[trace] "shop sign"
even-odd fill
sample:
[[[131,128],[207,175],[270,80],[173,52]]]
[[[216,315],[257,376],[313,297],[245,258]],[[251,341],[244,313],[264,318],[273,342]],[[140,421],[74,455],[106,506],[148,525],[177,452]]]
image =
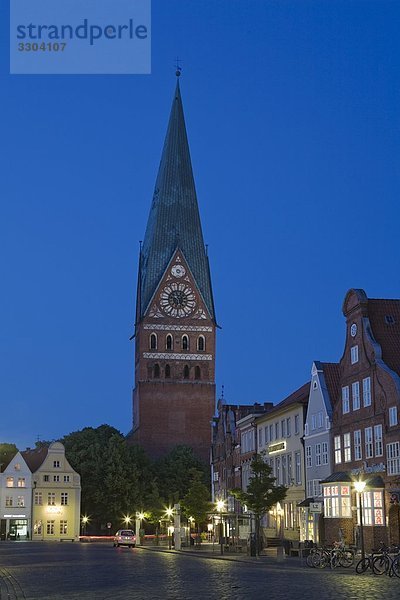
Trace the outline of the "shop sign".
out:
[[[365,461],[364,461],[361,468],[356,468],[351,470],[351,474],[358,475],[364,473],[369,473],[385,472],[386,470],[386,465],[383,463],[375,464],[370,466],[369,467]]]
[[[318,502],[311,502],[309,506],[309,512],[312,513],[321,513],[322,511],[322,503]]]
[[[280,451],[282,451],[286,449],[286,442],[284,441],[276,444],[271,445],[270,444],[268,448],[268,452],[269,454],[274,453]]]

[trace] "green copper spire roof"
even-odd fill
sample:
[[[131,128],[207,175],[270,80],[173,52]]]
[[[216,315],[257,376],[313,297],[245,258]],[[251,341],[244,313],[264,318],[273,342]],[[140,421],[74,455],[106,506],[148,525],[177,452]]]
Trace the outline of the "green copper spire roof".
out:
[[[179,84],[178,79],[175,92],[166,136],[140,259],[138,290],[138,305],[137,318],[141,318],[146,310],[175,250],[180,248],[189,266],[211,316],[215,318],[209,266],[204,244],[186,130]]]

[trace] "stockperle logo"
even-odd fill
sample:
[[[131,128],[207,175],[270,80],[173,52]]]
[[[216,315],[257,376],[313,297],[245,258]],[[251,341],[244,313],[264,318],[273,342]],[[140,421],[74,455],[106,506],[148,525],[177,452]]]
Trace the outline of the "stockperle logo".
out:
[[[11,0],[10,21],[10,73],[15,74],[149,74],[151,70],[151,0]]]

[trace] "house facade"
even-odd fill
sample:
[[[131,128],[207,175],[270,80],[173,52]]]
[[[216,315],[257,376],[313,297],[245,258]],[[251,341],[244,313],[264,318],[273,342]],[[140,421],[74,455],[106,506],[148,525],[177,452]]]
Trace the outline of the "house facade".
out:
[[[288,488],[286,498],[265,516],[263,522],[263,529],[264,535],[267,539],[274,538],[293,541],[304,539],[304,533],[301,529],[300,513],[297,505],[305,499],[305,475],[303,434],[310,387],[310,383],[307,383],[293,393],[264,415],[258,417],[256,421],[257,451],[263,454],[266,462],[270,465],[277,484]]]
[[[22,454],[19,451],[14,457],[0,476],[0,527],[1,539],[29,539],[31,534],[32,480],[32,474]]]
[[[332,473],[331,446],[332,406],[337,400],[340,384],[340,366],[336,363],[323,363],[316,360],[312,366],[310,391],[304,433],[306,488],[306,499],[300,505],[302,509],[301,519],[303,523],[305,539],[311,540],[318,543],[324,539],[323,522],[323,496],[321,482]]]
[[[32,540],[65,540],[78,541],[80,533],[80,508],[81,492],[80,475],[73,470],[65,456],[65,447],[59,442],[54,442],[49,447],[43,461],[34,473],[32,480],[33,487],[32,492]],[[26,462],[35,461],[35,451],[31,451],[30,456],[24,453]]]
[[[360,515],[360,500],[362,507],[365,545],[367,549],[377,546],[382,541],[398,544],[400,529],[400,431],[398,418],[400,397],[400,300],[369,299],[363,289],[351,289],[344,298],[343,311],[346,321],[346,341],[343,355],[340,362],[340,396],[333,406],[332,435],[332,472],[322,483],[324,498],[325,541],[329,543],[338,538],[339,531],[349,544],[359,540]],[[354,489],[355,480],[362,480],[367,485],[359,498]]]

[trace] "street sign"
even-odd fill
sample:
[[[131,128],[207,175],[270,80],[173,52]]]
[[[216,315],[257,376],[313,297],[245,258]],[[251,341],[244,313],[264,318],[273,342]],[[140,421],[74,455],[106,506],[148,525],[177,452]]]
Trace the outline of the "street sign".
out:
[[[322,503],[318,502],[311,502],[309,506],[309,509],[310,513],[321,513],[322,511]]]

